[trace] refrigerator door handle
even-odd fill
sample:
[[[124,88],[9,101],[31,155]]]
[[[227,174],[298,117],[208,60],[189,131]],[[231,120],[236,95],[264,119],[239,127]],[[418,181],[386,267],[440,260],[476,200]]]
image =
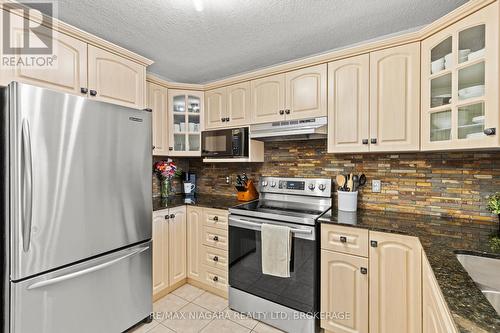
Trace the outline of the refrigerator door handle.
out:
[[[37,282],[29,286],[27,289],[30,290],[39,288],[44,287],[71,279],[100,270],[113,265],[129,257],[136,255],[145,251],[149,249],[149,246],[146,246],[135,249],[129,253],[122,256],[101,264],[87,268],[71,273],[56,277],[48,280]]]
[[[23,248],[24,252],[28,252],[30,245],[32,219],[32,208],[33,186],[32,158],[30,130],[28,119],[24,119],[22,122],[22,148],[23,152],[21,157],[22,161],[21,165],[22,169],[22,222]]]

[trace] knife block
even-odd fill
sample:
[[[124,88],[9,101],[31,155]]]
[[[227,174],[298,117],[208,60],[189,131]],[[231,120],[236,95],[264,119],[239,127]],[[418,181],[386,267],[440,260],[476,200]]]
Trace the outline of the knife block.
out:
[[[238,191],[237,193],[237,197],[238,201],[251,201],[256,199],[260,196],[259,195],[252,180],[248,180],[245,191]]]

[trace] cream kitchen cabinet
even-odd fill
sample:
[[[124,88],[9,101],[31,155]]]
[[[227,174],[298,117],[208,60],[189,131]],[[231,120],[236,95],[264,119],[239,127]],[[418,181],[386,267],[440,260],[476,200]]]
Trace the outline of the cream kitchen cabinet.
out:
[[[370,114],[369,118],[370,128],[370,151],[376,152],[389,151],[419,151],[420,145],[420,42],[413,43],[381,50],[370,53]]]
[[[369,305],[369,321],[370,333],[418,333],[422,331],[422,296],[421,292],[422,282],[421,246],[418,238],[401,235],[369,231],[370,240],[369,265],[370,270],[369,287],[370,292]]]
[[[204,93],[199,91],[177,90],[168,89],[168,134],[169,150],[168,154],[171,156],[201,156],[201,134],[203,123]]]
[[[421,70],[422,80],[422,110],[421,114],[422,128],[422,150],[434,150],[496,148],[500,145],[499,125],[500,117],[498,93],[499,89],[499,19],[500,13],[498,1],[491,4],[433,35],[422,42],[422,65]]]
[[[152,231],[153,249],[152,253],[153,267],[153,295],[157,295],[169,287],[169,233],[168,229],[169,213],[167,208],[166,210],[156,211],[153,214],[153,226]]]
[[[251,103],[250,92],[250,82],[245,82],[243,83],[237,84],[205,92],[205,114],[206,128],[209,129],[214,128],[244,126],[250,124],[250,107]]]
[[[368,259],[356,256],[325,250],[321,250],[321,313],[328,315],[321,319],[321,326],[326,332],[343,333],[368,333],[368,288],[369,284],[368,273]],[[348,314],[344,319],[340,314],[342,313]]]
[[[151,82],[147,82],[147,107],[152,111],[152,131],[153,155],[168,155],[168,136],[167,132],[168,126],[168,114],[167,103],[168,99],[167,88]]]
[[[183,283],[186,277],[186,263],[187,259],[186,250],[186,242],[187,238],[186,231],[186,206],[183,205],[178,207],[156,211],[153,214],[153,298],[158,299],[176,287]]]
[[[327,68],[326,64],[322,64],[285,73],[271,76],[251,81],[252,111],[252,123],[258,123],[285,120],[294,120],[308,118],[327,116]]]
[[[187,274],[188,278],[201,281],[202,277],[201,272],[202,255],[203,221],[203,209],[198,207],[188,206],[187,209]]]
[[[422,255],[422,287],[423,293],[422,297],[423,301],[422,307],[423,317],[423,333],[454,333],[458,332],[445,301],[441,291],[434,275],[431,267],[424,253]]]
[[[328,153],[334,153],[357,152],[368,152],[370,135],[369,130],[369,91],[370,83],[369,78],[370,72],[369,53],[358,56],[332,62],[328,64]]]
[[[186,264],[187,260],[186,245],[187,238],[186,219],[186,206],[181,206],[169,209],[169,260],[169,279],[170,285],[180,282],[186,278]]]
[[[146,70],[144,66],[131,60],[126,59],[108,51],[89,45],[88,48],[88,84],[90,97],[103,101],[135,108],[143,108],[145,104],[146,86]]]

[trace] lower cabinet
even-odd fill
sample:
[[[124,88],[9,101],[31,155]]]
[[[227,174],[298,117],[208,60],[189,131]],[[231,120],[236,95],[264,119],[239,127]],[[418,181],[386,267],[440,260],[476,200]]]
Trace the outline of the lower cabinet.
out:
[[[422,280],[423,300],[422,304],[423,320],[423,333],[454,333],[458,332],[437,282],[434,275],[431,267],[425,255],[422,255],[423,266],[422,267]]]
[[[321,327],[328,331],[339,333],[368,333],[368,276],[367,271],[369,259],[327,250],[321,250],[321,312],[328,314],[332,314],[321,319]]]
[[[171,288],[185,280],[186,276],[186,205],[173,208],[153,212],[153,298],[157,299],[169,292]]]
[[[324,224],[322,228],[321,259],[321,327],[328,333],[361,333],[365,332],[376,333],[453,333],[457,332],[454,323],[430,266],[423,252],[418,238],[396,234],[368,231],[368,237],[359,237],[361,229]],[[368,248],[368,251],[353,251],[351,246],[341,246],[336,244],[347,244],[350,239],[357,248]]]

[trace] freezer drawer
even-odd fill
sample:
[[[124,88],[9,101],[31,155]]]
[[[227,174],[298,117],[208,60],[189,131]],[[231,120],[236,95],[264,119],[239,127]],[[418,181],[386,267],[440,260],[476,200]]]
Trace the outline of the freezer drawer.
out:
[[[17,283],[11,283],[11,333],[89,333],[119,333],[147,317],[152,312],[151,247],[151,242],[147,242],[82,263]]]

